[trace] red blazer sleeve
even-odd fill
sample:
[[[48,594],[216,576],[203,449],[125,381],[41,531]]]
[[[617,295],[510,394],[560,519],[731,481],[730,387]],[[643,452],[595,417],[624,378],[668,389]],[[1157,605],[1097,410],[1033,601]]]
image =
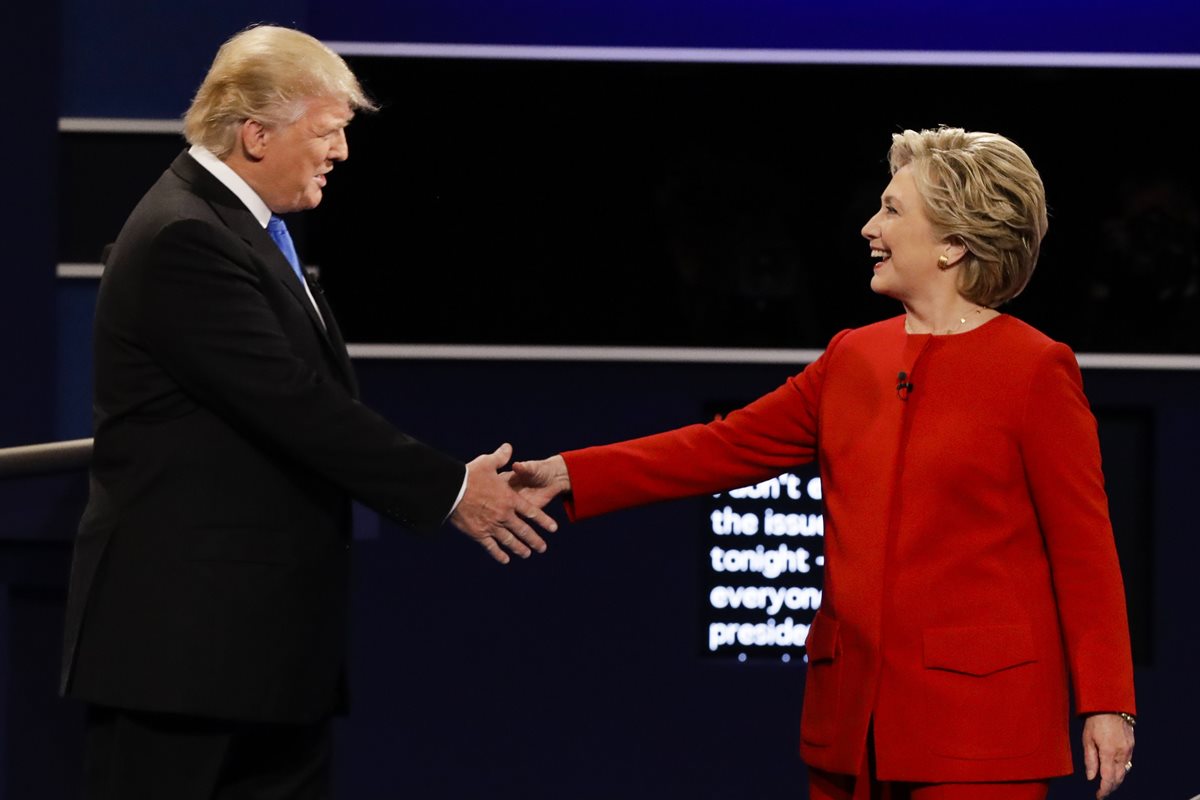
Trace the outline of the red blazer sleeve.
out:
[[[1096,423],[1083,392],[1081,374],[1074,356],[1066,346],[1055,342],[1047,348],[1032,380],[1026,399],[1021,446],[1026,475],[1048,554],[1078,713],[1135,711],[1132,664],[1123,587],[1104,488]]]
[[[679,498],[734,488],[769,479],[788,467],[812,461],[816,456],[821,387],[827,364],[844,331],[834,338],[820,358],[774,391],[719,420],[613,444],[562,453],[571,479],[572,494],[565,504],[570,519],[576,520],[656,501]]]

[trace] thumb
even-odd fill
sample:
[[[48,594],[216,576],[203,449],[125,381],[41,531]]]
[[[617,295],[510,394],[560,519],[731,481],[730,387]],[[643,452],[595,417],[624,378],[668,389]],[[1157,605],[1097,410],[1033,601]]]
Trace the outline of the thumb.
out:
[[[493,460],[496,470],[502,467],[511,459],[513,449],[510,443],[503,443],[489,456]]]

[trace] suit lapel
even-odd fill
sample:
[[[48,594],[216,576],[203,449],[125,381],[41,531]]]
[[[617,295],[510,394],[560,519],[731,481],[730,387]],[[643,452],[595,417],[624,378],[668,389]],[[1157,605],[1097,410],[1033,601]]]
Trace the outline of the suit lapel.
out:
[[[331,310],[324,300],[319,285],[314,285],[313,298],[320,305],[320,315],[280,249],[254,216],[232,192],[185,151],[172,163],[172,170],[192,186],[197,195],[208,201],[222,221],[245,241],[254,253],[267,265],[269,273],[281,282],[301,306],[318,332],[356,397],[357,384],[344,342]]]
[[[357,399],[359,390],[355,374],[349,356],[347,347],[335,317],[324,295],[323,289],[317,280],[309,277],[308,282],[312,296],[315,301],[326,324],[325,330],[336,360],[345,377],[352,396]]]

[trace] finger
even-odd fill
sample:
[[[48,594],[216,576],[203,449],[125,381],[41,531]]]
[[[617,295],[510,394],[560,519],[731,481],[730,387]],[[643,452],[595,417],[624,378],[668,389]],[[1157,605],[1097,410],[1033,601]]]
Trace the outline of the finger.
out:
[[[1101,782],[1097,797],[1105,797],[1115,791],[1124,776],[1124,762],[1118,762],[1106,759],[1101,762],[1100,770],[1101,772]]]
[[[544,465],[544,461],[519,461],[513,463],[512,467],[514,471],[530,484],[538,485],[546,482],[548,479]]]
[[[543,470],[536,466],[531,466],[531,462],[514,462],[512,466],[513,483],[527,488],[538,489],[546,487],[549,481]]]
[[[498,534],[498,541],[511,552],[521,558],[527,558],[532,554],[532,550],[522,539],[516,528],[525,525],[514,519],[505,522],[505,527],[508,528],[508,532]]]
[[[498,544],[493,537],[489,536],[479,540],[482,547],[497,561],[502,564],[507,564],[510,560],[509,556]]]
[[[558,524],[556,520],[535,505],[527,501],[522,497],[517,505],[517,512],[524,518],[533,522],[544,530],[551,532],[556,532],[558,528]]]
[[[539,553],[544,553],[547,548],[546,542],[542,538],[537,531],[528,525],[521,519],[514,516],[506,526],[516,536],[526,545]]]
[[[499,473],[501,478],[505,480],[510,488],[515,492],[531,491],[534,489],[526,477],[515,471],[507,471]]]
[[[504,522],[504,526],[517,538],[522,545],[527,546],[540,553],[546,551],[546,544],[537,531],[515,514]]]
[[[1099,766],[1097,750],[1095,744],[1089,741],[1085,738],[1083,750],[1085,764],[1086,778],[1090,781],[1096,778]]]

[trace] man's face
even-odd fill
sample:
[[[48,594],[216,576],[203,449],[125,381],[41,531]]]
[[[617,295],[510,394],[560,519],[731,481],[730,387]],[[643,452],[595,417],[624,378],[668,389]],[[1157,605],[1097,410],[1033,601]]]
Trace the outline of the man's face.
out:
[[[327,178],[335,163],[349,157],[345,129],[354,116],[346,100],[328,97],[310,99],[302,117],[291,125],[266,131],[265,146],[259,166],[256,190],[273,213],[279,214],[311,209],[320,203]]]

